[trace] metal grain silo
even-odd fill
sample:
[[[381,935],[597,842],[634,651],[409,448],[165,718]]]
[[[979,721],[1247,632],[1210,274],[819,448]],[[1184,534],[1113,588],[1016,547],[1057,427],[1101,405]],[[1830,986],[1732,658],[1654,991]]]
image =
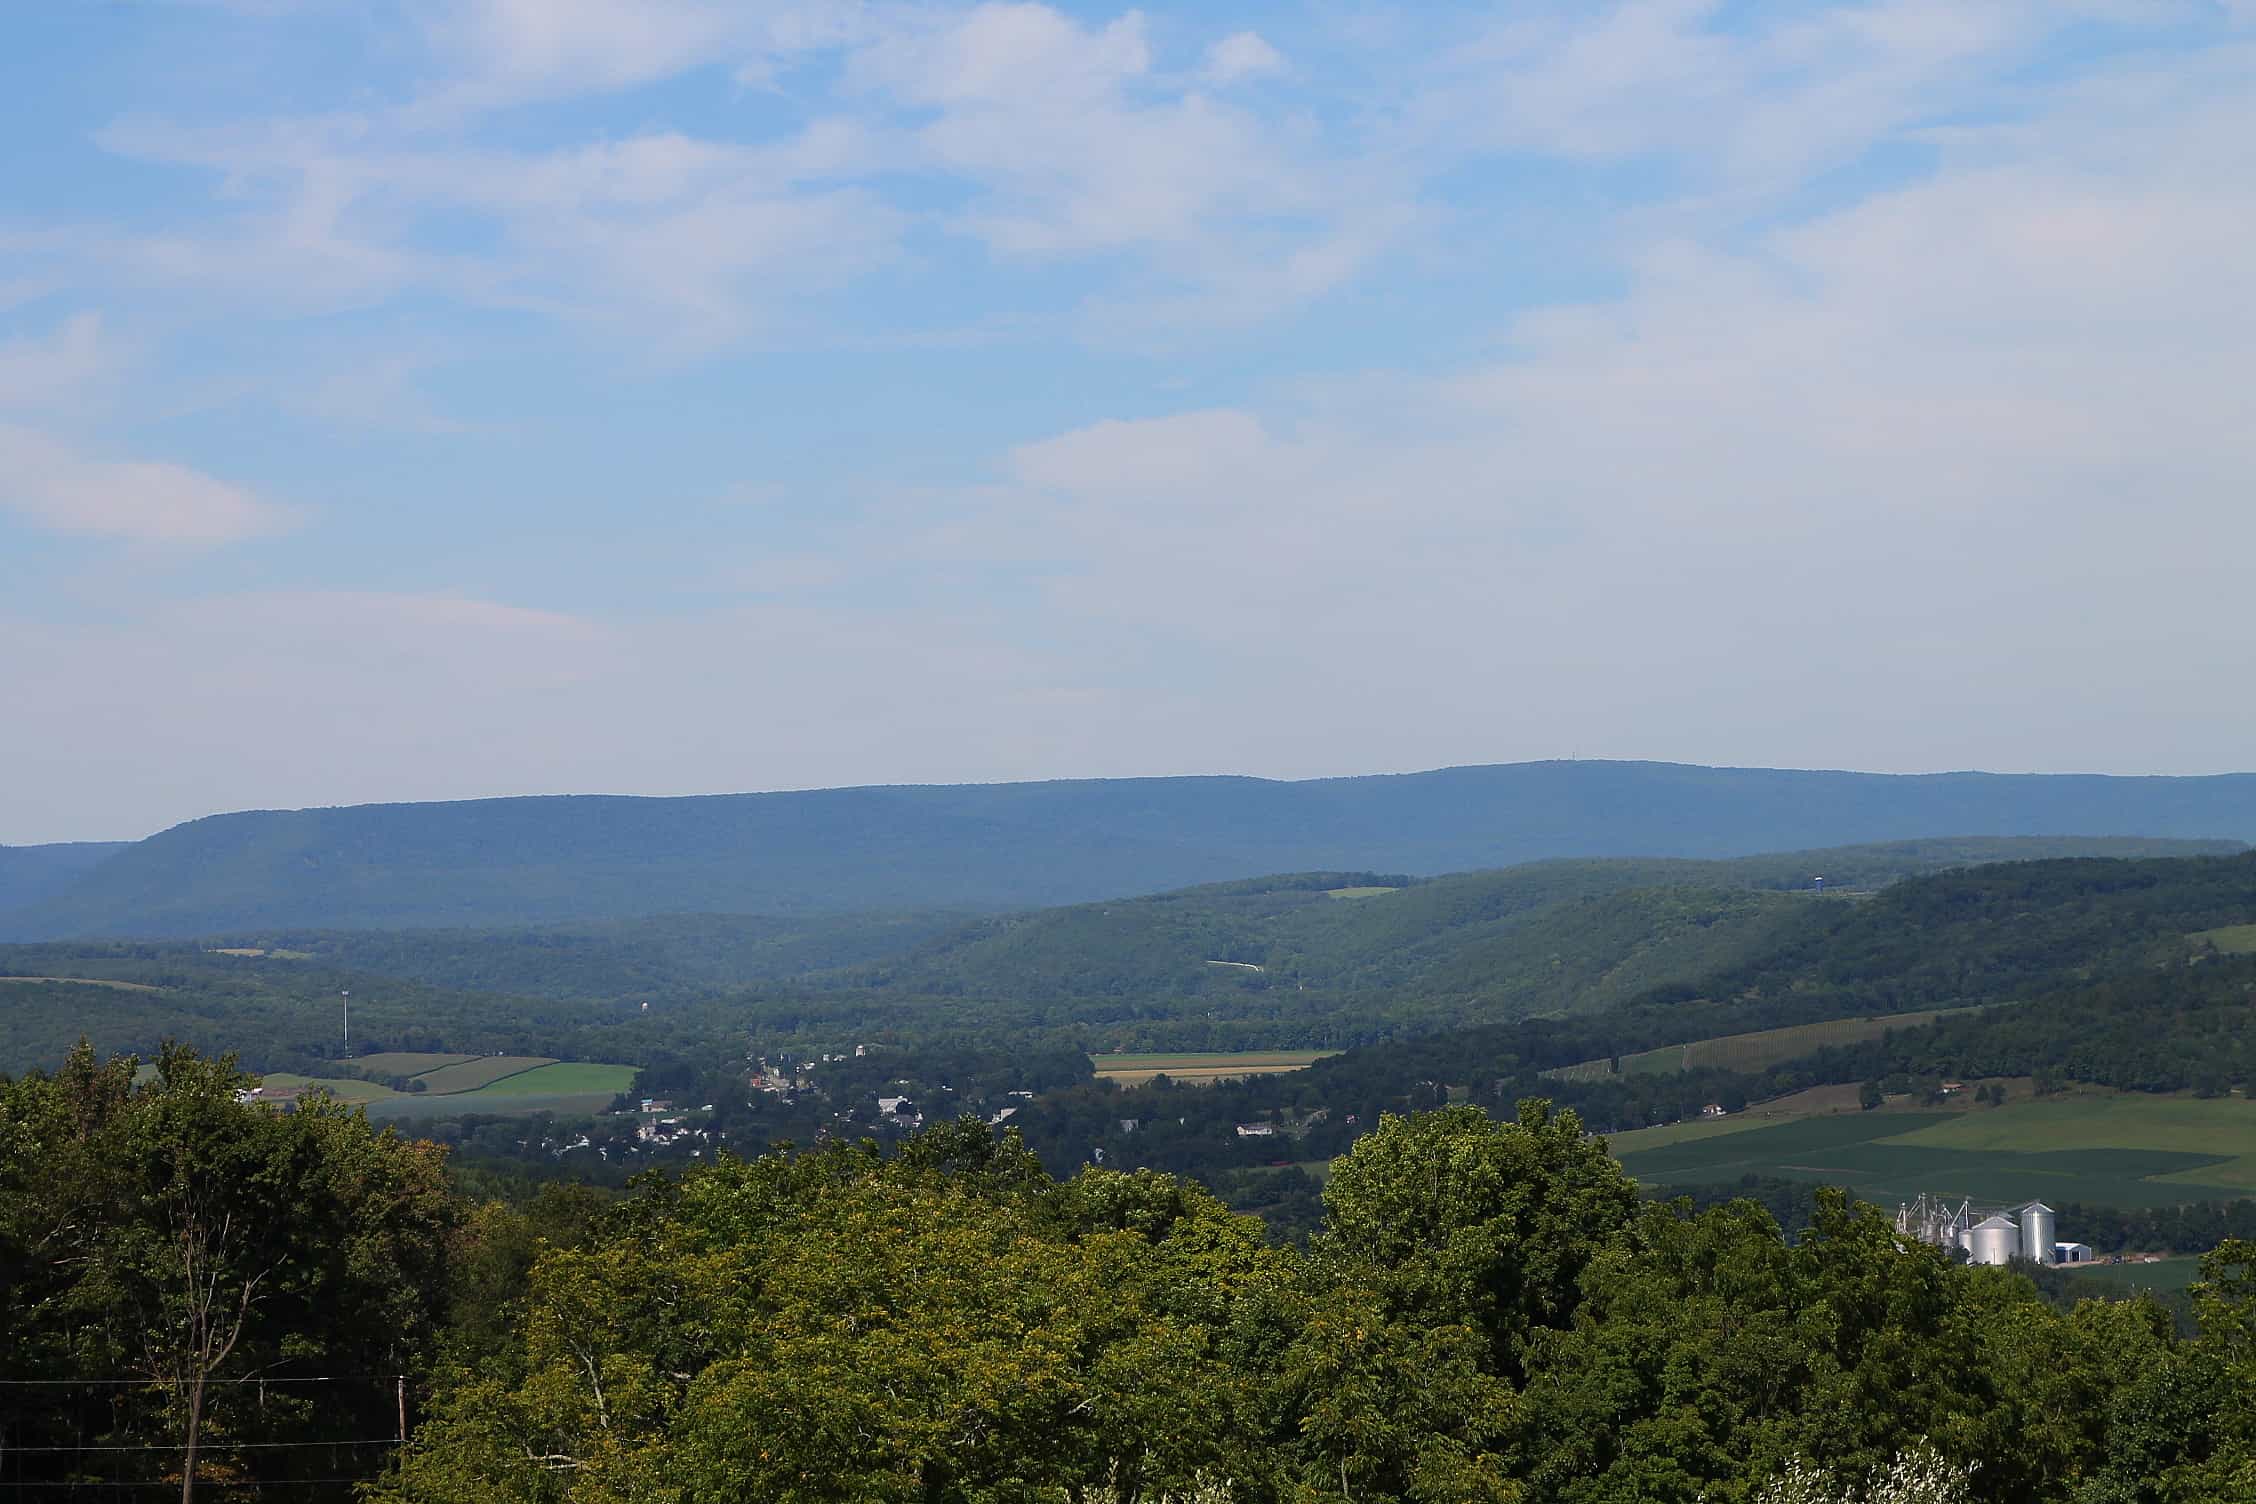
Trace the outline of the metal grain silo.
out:
[[[2002,1215],[1992,1215],[1971,1229],[1969,1248],[1972,1264],[2004,1266],[2021,1253],[2020,1229],[2014,1221]]]
[[[2040,1202],[2032,1202],[2020,1209],[2019,1222],[2022,1256],[2040,1263],[2053,1263],[2056,1229],[2055,1210]]]

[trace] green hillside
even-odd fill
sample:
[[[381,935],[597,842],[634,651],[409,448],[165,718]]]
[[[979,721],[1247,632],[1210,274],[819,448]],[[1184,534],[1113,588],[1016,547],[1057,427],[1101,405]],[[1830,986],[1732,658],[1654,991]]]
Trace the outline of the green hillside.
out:
[[[564,998],[683,998],[763,983],[791,982],[885,960],[951,932],[967,921],[964,913],[932,912],[838,916],[659,915],[643,919],[484,929],[417,929],[393,931],[254,930],[224,938],[222,944],[304,954],[327,964],[400,977],[440,987]]]
[[[2187,843],[2037,839],[1893,843],[1715,861],[1663,860],[1557,861],[1423,880],[1344,872],[1299,874],[973,921],[893,960],[849,974],[840,981],[950,996],[1117,998],[1197,995],[1225,998],[1276,991],[1476,999],[1492,1018],[1600,1007],[1787,948],[1799,937],[1823,938],[1851,909],[1814,900],[1813,879],[1825,875],[1830,895],[1871,891],[1909,876],[1978,863],[2077,856],[2130,857],[2215,848]],[[1345,903],[1331,894],[1351,887],[1382,889]]]
[[[1529,1095],[1574,1105],[1589,1126],[1605,1133],[1699,1118],[1710,1103],[1735,1114],[1749,1104],[1824,1085],[1845,1086],[1852,1107],[1864,1082],[1917,1101],[1947,1079],[2017,1082],[2016,1093],[2073,1082],[2145,1093],[2199,1093],[2213,1099],[2256,1088],[2256,957],[2219,954],[2212,933],[2256,921],[2256,854],[2227,857],[2010,863],[1907,879],[1859,901],[1790,900],[1799,916],[1724,966],[1664,984],[1600,1009],[1435,1031],[1347,1049],[1300,1071],[1158,1098],[1146,1092],[1066,1094],[1025,1118],[1029,1140],[1061,1159],[1098,1145],[1113,1160],[1205,1174],[1267,1165],[1279,1157],[1267,1143],[1240,1144],[1223,1131],[1232,1123],[1265,1120],[1294,1128],[1289,1161],[1321,1160],[1384,1113],[1468,1100],[1500,1112]],[[2242,1170],[2154,1159],[2185,1151],[2179,1141],[2132,1144],[2148,1159],[2116,1166],[2119,1204],[2155,1204],[2241,1184]],[[1912,1159],[1858,1161],[1869,1176],[1911,1173]],[[1107,1132],[1106,1122],[1134,1118],[1146,1126],[1130,1138]],[[1784,1173],[1775,1154],[1749,1172]],[[1851,1161],[1824,1160],[1818,1171],[1846,1173]]]
[[[977,786],[868,788],[664,799],[576,796],[233,813],[179,825],[100,862],[60,888],[0,914],[0,934],[23,938],[93,935],[192,936],[270,928],[486,927],[678,912],[770,914],[1052,906],[1280,871],[1456,872],[1565,856],[1712,858],[1973,833],[2256,838],[2256,775],[2183,779],[1964,774],[1904,776],[1593,762],[1547,762],[1290,783],[1244,778],[1123,779]]]
[[[0,919],[13,910],[23,908],[73,883],[109,857],[128,848],[129,842],[85,842],[26,846],[0,846]]]

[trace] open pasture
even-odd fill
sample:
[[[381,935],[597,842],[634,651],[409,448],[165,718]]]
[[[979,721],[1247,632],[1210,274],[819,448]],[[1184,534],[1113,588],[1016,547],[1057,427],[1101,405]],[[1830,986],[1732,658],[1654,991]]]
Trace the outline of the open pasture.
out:
[[[547,1062],[488,1083],[475,1089],[439,1094],[396,1095],[370,1106],[370,1116],[390,1119],[442,1117],[468,1113],[520,1115],[539,1112],[581,1115],[603,1112],[618,1094],[630,1088],[637,1070],[633,1066],[586,1062]]]
[[[1298,1070],[1334,1052],[1318,1050],[1120,1054],[1091,1055],[1097,1076],[1127,1086],[1141,1085],[1164,1073],[1172,1080],[1188,1084],[1202,1084]]]
[[[418,1074],[417,1079],[423,1083],[427,1092],[452,1095],[467,1093],[489,1086],[504,1079],[556,1064],[554,1057],[502,1056],[479,1056],[448,1063]]]
[[[359,1056],[351,1062],[354,1067],[373,1075],[387,1077],[395,1076],[414,1077],[449,1065],[476,1060],[482,1057],[448,1053],[392,1051]]]
[[[2140,1207],[2247,1195],[2256,1183],[2256,1106],[2243,1102],[2093,1093],[1970,1112],[1873,1111],[1763,1122],[1750,1115],[1698,1125],[1709,1131],[1663,1138],[1663,1129],[1612,1141],[1632,1176],[1655,1185],[1726,1182],[1751,1174],[1845,1184],[1875,1202],[1908,1199],[1923,1191],[2002,1202],[2030,1199]]]
[[[1969,1113],[1904,1137],[1906,1146],[1987,1153],[2014,1152],[2108,1153],[2126,1146],[2185,1154],[2200,1162],[2171,1173],[2168,1179],[2231,1189],[2242,1195],[2256,1193],[2256,1104],[2238,1096],[2209,1099],[2159,1095],[2083,1093],[2021,1102],[1999,1111]]]
[[[270,1072],[260,1078],[260,1085],[270,1094],[292,1091],[323,1090],[342,1102],[353,1104],[372,1104],[389,1099],[398,1099],[404,1095],[380,1083],[350,1078],[319,1078],[281,1072]]]
[[[1936,1010],[1826,1021],[1713,1038],[1621,1056],[1620,1074],[1661,1074],[1699,1068],[1757,1071],[1799,1058],[1826,1047],[1858,1043],[1881,1037],[1890,1031],[1925,1025],[1940,1015]],[[1602,1080],[1614,1073],[1608,1059],[1594,1059],[1544,1072],[1547,1077],[1572,1081]]]
[[[2169,1257],[2145,1264],[2108,1264],[2096,1263],[2060,1267],[2076,1276],[2078,1294],[2087,1293],[2096,1298],[2120,1298],[2140,1293],[2164,1295],[2186,1291],[2199,1276],[2199,1256]]]
[[[2189,937],[2197,941],[2205,941],[2222,954],[2243,954],[2256,953],[2256,923],[2231,926],[2197,933]]]
[[[1325,890],[1326,896],[1337,899],[1357,899],[1377,896],[1400,891],[1398,887],[1386,886],[1353,886]]]
[[[0,976],[0,984],[11,983],[31,984],[62,983],[107,988],[123,991],[145,993],[155,993],[167,990],[157,985],[99,978],[40,976]]]

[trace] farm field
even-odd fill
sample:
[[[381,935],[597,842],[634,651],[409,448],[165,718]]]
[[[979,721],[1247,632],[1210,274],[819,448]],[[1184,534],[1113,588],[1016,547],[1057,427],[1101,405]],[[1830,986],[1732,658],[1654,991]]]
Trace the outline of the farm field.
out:
[[[520,1114],[541,1111],[571,1113],[598,1113],[631,1084],[636,1070],[630,1065],[558,1061],[549,1057],[481,1056],[412,1052],[390,1052],[359,1057],[354,1064],[384,1076],[407,1076],[425,1084],[422,1091],[400,1092],[377,1082],[351,1078],[317,1078],[285,1073],[267,1073],[262,1082],[272,1090],[325,1089],[342,1101],[364,1107],[373,1118],[423,1118],[462,1113]]]
[[[325,1090],[342,1102],[353,1104],[372,1104],[383,1100],[401,1097],[401,1093],[379,1083],[349,1078],[318,1078],[283,1072],[270,1072],[260,1078],[262,1087],[269,1093],[292,1092],[313,1089]]]
[[[1372,897],[1400,891],[1397,887],[1383,886],[1357,886],[1325,890],[1326,896],[1337,899],[1352,899]]]
[[[417,1076],[441,1067],[474,1060],[481,1057],[450,1053],[392,1051],[359,1056],[352,1063],[360,1069],[378,1076]]]
[[[552,1057],[485,1056],[465,1058],[421,1073],[416,1076],[431,1093],[456,1094],[470,1092],[516,1075],[533,1072],[557,1064]]]
[[[548,1062],[488,1083],[479,1088],[453,1093],[466,1098],[494,1099],[512,1097],[601,1092],[606,1099],[630,1087],[636,1072],[633,1066],[578,1062]]]
[[[2256,1103],[2233,1097],[2211,1099],[2125,1094],[2074,1096],[2025,1102],[2000,1111],[1968,1114],[1904,1138],[1906,1145],[1981,1152],[2110,1151],[2129,1144],[2198,1156],[2209,1162],[2171,1175],[2170,1180],[2236,1188],[2244,1195],[2256,1191]]]
[[[1938,1009],[1919,1012],[1818,1022],[1673,1045],[1620,1057],[1621,1074],[1660,1074],[1702,1067],[1752,1072],[1792,1060],[1829,1046],[1858,1043],[1880,1037],[1891,1030],[1925,1025],[1940,1015]],[[1570,1081],[1602,1080],[1613,1074],[1610,1060],[1596,1058],[1542,1073],[1547,1076]]]
[[[2256,953],[2256,924],[2242,924],[2197,933],[2189,937],[2195,940],[2206,941],[2222,954],[2241,954]]]
[[[2145,1264],[2093,1264],[2060,1267],[2076,1278],[2080,1292],[2086,1283],[2093,1287],[2089,1292],[2094,1297],[2116,1298],[2138,1292],[2167,1294],[2186,1290],[2199,1276],[2199,1258],[2194,1256],[2168,1258]]]
[[[62,983],[107,988],[129,992],[156,993],[167,989],[151,984],[93,978],[36,976],[0,976],[0,983]]]
[[[1163,1073],[1176,1082],[1199,1084],[1298,1070],[1335,1052],[1318,1050],[1129,1054],[1091,1055],[1097,1077],[1118,1081],[1123,1086],[1140,1085]]]
[[[548,1062],[472,1089],[439,1094],[395,1095],[368,1107],[372,1119],[428,1118],[469,1113],[521,1115],[538,1112],[589,1114],[603,1111],[619,1093],[628,1089],[637,1071],[634,1066],[583,1062]]]
[[[2093,1093],[1972,1112],[1885,1110],[1762,1121],[1752,1115],[1697,1125],[1703,1133],[1648,1130],[1611,1140],[1629,1173],[1650,1185],[1717,1183],[1755,1174],[1844,1184],[1883,1204],[1927,1192],[2001,1202],[2031,1199],[2140,1207],[2247,1195],[2256,1184],[2256,1106],[2243,1102]]]

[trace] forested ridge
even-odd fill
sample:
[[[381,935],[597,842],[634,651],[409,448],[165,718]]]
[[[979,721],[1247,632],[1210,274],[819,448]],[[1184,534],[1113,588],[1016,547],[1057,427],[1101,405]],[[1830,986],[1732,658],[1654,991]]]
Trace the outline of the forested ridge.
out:
[[[2221,954],[2203,935],[2256,917],[2256,856],[2142,861],[2071,860],[2001,864],[1907,880],[1859,902],[1808,906],[1806,923],[1770,950],[1693,980],[1668,983],[1611,1009],[1428,1033],[1346,1051],[1300,1071],[1185,1091],[1162,1083],[1123,1091],[1096,1084],[1045,1097],[1021,1125],[1052,1166],[1074,1163],[1101,1147],[1113,1160],[1213,1178],[1272,1164],[1278,1145],[1234,1136],[1231,1124],[1269,1121],[1289,1131],[1289,1160],[1339,1153],[1376,1115],[1464,1099],[1502,1111],[1521,1096],[1541,1094],[1573,1105],[1593,1128],[1610,1133],[1697,1116],[1711,1102],[1731,1110],[1815,1085],[1889,1081],[1892,1090],[1949,1077],[2024,1076],[2151,1091],[2226,1090],[2256,1082],[2256,956]],[[1892,1015],[1915,1009],[1950,1009],[1942,1019],[1751,1071],[1709,1068],[1557,1081],[1544,1072],[1673,1044],[1825,1020]]]
[[[1964,774],[1910,776],[1606,762],[1543,762],[1289,783],[1249,778],[1154,778],[987,785],[853,788],[666,799],[572,796],[239,812],[188,822],[131,845],[58,888],[0,913],[0,937],[195,936],[254,927],[331,928],[477,927],[685,912],[819,914],[954,907],[994,911],[1086,902],[1268,872],[1351,870],[1436,874],[1560,857],[1720,857],[1981,834],[2256,839],[2256,777],[2158,778]]]
[[[1466,1107],[1386,1120],[1332,1167],[1319,1231],[1304,1250],[1277,1245],[1192,1182],[1090,1167],[1054,1178],[1010,1136],[969,1120],[932,1128],[890,1151],[843,1141],[644,1178],[622,1196],[446,1174],[443,1153],[318,1102],[291,1113],[240,1103],[231,1069],[174,1050],[151,1079],[87,1053],[0,1086],[0,1487],[197,1483],[196,1497],[370,1498],[399,1501],[899,1501],[903,1504],[1418,1501],[1751,1501],[1894,1500],[2181,1504],[2256,1498],[2256,1245],[2229,1242],[2204,1260],[2195,1336],[2146,1301],[2086,1301],[2062,1312],[2014,1271],[1961,1268],[1828,1191],[1792,1240],[1758,1204],[1647,1203],[1573,1116],[1531,1101],[1502,1122]]]

